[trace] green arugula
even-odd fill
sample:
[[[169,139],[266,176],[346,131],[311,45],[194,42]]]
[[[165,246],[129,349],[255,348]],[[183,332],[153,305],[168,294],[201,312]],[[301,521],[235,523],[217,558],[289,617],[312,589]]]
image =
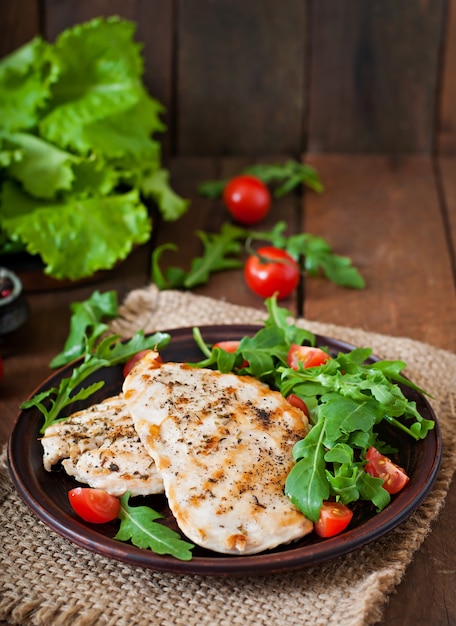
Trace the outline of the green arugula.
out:
[[[289,160],[282,164],[254,164],[242,170],[241,174],[249,174],[254,176],[261,180],[264,184],[274,186],[273,193],[274,197],[279,198],[290,192],[297,187],[302,184],[319,193],[321,193],[324,189],[317,172],[313,167],[294,160]],[[200,195],[213,199],[220,198],[229,179],[207,181],[199,185],[197,190]]]
[[[160,523],[155,522],[156,519],[163,518],[160,514],[146,506],[129,506],[130,493],[128,492],[120,498],[121,507],[118,517],[121,521],[120,527],[114,539],[126,542],[129,541],[137,547],[144,549],[149,549],[158,554],[169,554],[180,560],[191,560],[192,556],[191,551],[194,545],[181,539],[178,533]]]
[[[40,256],[45,273],[58,279],[67,278],[75,280],[92,275],[99,270],[109,269],[129,254],[133,247],[149,241],[152,226],[147,203],[155,202],[164,220],[176,220],[186,211],[189,203],[170,188],[168,171],[162,167],[160,142],[154,136],[166,130],[161,118],[164,106],[149,95],[143,82],[144,65],[140,44],[134,41],[135,23],[113,16],[105,19],[100,17],[64,30],[52,44],[36,37],[0,61],[0,252],[7,254],[20,244],[29,254]]]
[[[52,423],[63,421],[67,417],[61,417],[62,410],[79,400],[84,400],[103,387],[105,383],[103,380],[92,383],[86,387],[81,386],[87,378],[99,370],[108,367],[119,365],[127,361],[141,350],[148,349],[162,349],[170,342],[170,334],[158,332],[146,337],[140,329],[128,342],[119,342],[119,335],[110,335],[100,340],[90,352],[86,352],[82,363],[74,368],[70,376],[62,379],[57,387],[53,387],[36,395],[21,405],[22,410],[35,406],[44,415],[44,422],[39,433],[43,433]]]
[[[104,320],[115,319],[118,314],[118,308],[117,293],[112,290],[102,294],[98,291],[94,291],[88,299],[82,302],[71,303],[71,307],[70,332],[66,340],[63,351],[51,360],[50,368],[58,368],[82,356],[87,352],[91,352],[95,343],[108,328]]]
[[[349,258],[334,254],[330,246],[323,238],[307,233],[289,236],[283,235],[287,224],[281,220],[269,231],[257,231],[245,229],[225,222],[219,233],[196,232],[203,245],[202,255],[194,259],[188,272],[178,267],[169,267],[164,274],[159,266],[163,252],[168,250],[177,251],[177,246],[169,242],[156,248],[152,255],[151,279],[159,289],[193,288],[198,285],[207,283],[212,273],[224,270],[242,268],[243,264],[239,257],[245,247],[250,248],[253,241],[269,242],[274,246],[285,250],[299,262],[303,270],[311,276],[316,276],[321,272],[328,280],[340,286],[359,289],[365,288],[365,281]]]
[[[220,233],[208,233],[201,231],[197,231],[197,235],[204,246],[202,255],[193,259],[190,270],[186,273],[182,268],[170,267],[164,276],[159,266],[160,258],[164,251],[169,250],[177,251],[177,246],[171,243],[165,244],[155,249],[152,255],[152,280],[159,289],[185,288],[190,289],[200,284],[206,283],[212,273],[218,272],[229,269],[239,269],[244,264],[232,255],[239,256],[242,249],[240,241],[245,238],[245,230],[225,222]]]
[[[386,453],[394,450],[379,439],[377,428],[382,421],[390,424],[416,440],[424,439],[435,423],[422,417],[413,401],[408,400],[397,383],[426,392],[401,375],[406,365],[403,361],[384,361],[368,362],[373,350],[360,347],[347,353],[340,353],[320,366],[296,370],[288,366],[287,355],[292,343],[315,345],[315,336],[292,322],[290,312],[278,306],[276,298],[266,300],[268,315],[263,327],[251,337],[242,338],[236,351],[230,354],[206,344],[198,327],[193,330],[194,339],[205,357],[194,366],[216,368],[223,372],[233,371],[239,374],[255,376],[286,397],[292,392],[304,400],[310,412],[310,430],[306,436],[293,447],[293,457],[296,462],[287,478],[285,491],[295,505],[312,521],[317,521],[322,502],[331,496],[346,504],[360,500],[370,500],[379,511],[390,502],[390,495],[382,486],[382,480],[371,476],[363,470],[367,451],[371,445]]]

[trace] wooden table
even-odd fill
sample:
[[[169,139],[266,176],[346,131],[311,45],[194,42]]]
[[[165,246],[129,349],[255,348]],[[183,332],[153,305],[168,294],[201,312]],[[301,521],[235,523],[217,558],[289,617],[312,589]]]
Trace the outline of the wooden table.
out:
[[[268,221],[261,226],[267,229],[280,219],[287,220],[289,233],[303,230],[327,238],[336,253],[350,256],[364,276],[368,285],[364,291],[341,289],[323,279],[307,279],[298,293],[284,303],[295,312],[309,319],[349,326],[396,336],[405,336],[428,343],[435,347],[456,351],[455,251],[456,243],[456,159],[448,157],[435,162],[430,156],[412,156],[393,159],[381,156],[312,155],[306,159],[318,169],[325,186],[324,194],[307,193],[288,196],[275,203]],[[95,288],[101,291],[116,289],[120,300],[132,289],[145,285],[149,279],[150,248],[144,247],[135,251],[125,263],[96,283],[72,288],[28,294],[30,318],[26,326],[1,347],[5,362],[5,375],[0,385],[0,442],[6,442],[20,404],[50,372],[47,364],[62,347],[68,332],[70,303],[86,299]],[[447,626],[456,623],[456,598],[454,592],[456,576],[456,488],[453,484],[448,495],[445,507],[386,608],[382,624]],[[154,244],[172,241],[179,245],[179,255],[166,257],[170,264],[187,266],[191,259],[200,252],[198,239],[192,234],[196,229],[217,230],[228,216],[219,202],[198,198],[195,191],[197,184],[207,179],[230,176],[249,162],[243,157],[226,159],[182,158],[170,163],[174,188],[192,200],[190,212],[177,223],[155,226]],[[194,292],[240,304],[261,307],[263,302],[245,288],[240,271],[231,271],[217,276]],[[271,155],[268,162],[287,158]]]

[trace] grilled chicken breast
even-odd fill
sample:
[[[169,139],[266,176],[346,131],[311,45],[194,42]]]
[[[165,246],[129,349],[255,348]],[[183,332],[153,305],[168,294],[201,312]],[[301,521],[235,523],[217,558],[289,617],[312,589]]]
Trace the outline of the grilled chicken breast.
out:
[[[145,495],[163,492],[163,484],[150,455],[144,447],[135,430],[131,416],[126,406],[123,396],[119,395],[108,399],[85,410],[75,413],[64,421],[53,424],[45,432],[41,442],[44,450],[43,459],[45,469],[50,471],[53,465],[61,461],[66,472],[80,482],[85,483],[94,488],[101,488],[118,497],[128,491],[133,495]]]
[[[162,478],[170,507],[182,532],[194,543],[217,552],[238,555],[254,554],[300,538],[312,530],[312,523],[301,514],[284,494],[285,480],[293,464],[291,449],[294,443],[305,435],[307,422],[303,413],[289,404],[281,395],[251,377],[220,373],[212,370],[196,368],[180,363],[158,363],[152,351],[137,364],[124,381],[123,391],[138,434],[151,455]]]

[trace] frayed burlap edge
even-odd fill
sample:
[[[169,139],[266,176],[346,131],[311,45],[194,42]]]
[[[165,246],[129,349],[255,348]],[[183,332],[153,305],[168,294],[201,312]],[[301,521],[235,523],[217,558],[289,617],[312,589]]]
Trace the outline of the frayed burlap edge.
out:
[[[353,553],[318,566],[284,574],[258,577],[217,579],[192,576],[179,576],[132,567],[80,549],[48,529],[31,514],[19,498],[8,477],[5,450],[0,459],[0,618],[14,624],[77,626],[120,625],[199,626],[264,625],[273,626],[285,623],[295,626],[367,626],[381,620],[385,601],[400,581],[415,552],[423,542],[442,506],[456,465],[456,439],[453,435],[456,403],[452,383],[456,376],[456,356],[409,339],[388,337],[355,329],[299,320],[299,324],[312,331],[359,345],[370,346],[382,358],[400,358],[408,362],[408,376],[435,396],[432,404],[438,416],[444,442],[444,450],[441,469],[431,492],[417,511],[400,526],[381,539]],[[254,323],[265,318],[265,311],[237,306],[191,294],[172,291],[160,292],[153,286],[130,293],[121,308],[119,319],[112,322],[110,330],[126,338],[141,328],[148,332],[192,325]]]

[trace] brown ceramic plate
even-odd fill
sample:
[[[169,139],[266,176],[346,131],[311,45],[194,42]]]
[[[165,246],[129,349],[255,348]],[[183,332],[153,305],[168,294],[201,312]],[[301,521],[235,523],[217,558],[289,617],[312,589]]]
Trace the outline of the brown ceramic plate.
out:
[[[78,484],[61,470],[46,472],[43,467],[39,430],[43,419],[38,410],[32,408],[19,414],[9,441],[8,452],[11,477],[20,495],[31,510],[50,528],[76,544],[96,553],[137,566],[175,573],[224,576],[262,574],[296,569],[322,562],[354,550],[383,536],[406,519],[420,504],[433,485],[439,467],[441,455],[441,438],[438,422],[425,440],[417,442],[387,426],[382,432],[383,439],[399,449],[396,460],[410,475],[410,482],[392,501],[388,507],[377,514],[368,503],[357,503],[349,530],[338,536],[322,541],[314,533],[290,545],[252,556],[226,556],[199,548],[194,548],[192,561],[181,561],[169,556],[163,556],[114,540],[118,522],[102,525],[91,525],[77,519],[68,502],[67,492]],[[169,331],[173,340],[163,352],[164,359],[178,361],[197,361],[202,357],[193,340],[191,327]],[[240,325],[202,327],[203,338],[210,343],[223,339],[234,339],[253,334],[259,327]],[[91,404],[120,391],[122,380],[121,366],[105,369],[89,382],[103,378],[107,384],[86,404]],[[176,529],[175,523],[164,496],[152,496],[145,498],[137,498],[136,502],[144,503],[163,514],[165,523]],[[403,392],[414,401],[423,417],[435,420],[435,416],[424,395],[405,387]],[[350,350],[354,347],[330,338],[317,336],[318,345],[327,346],[332,354]],[[50,377],[36,392],[58,385],[62,378],[70,375],[73,366],[67,366]]]

